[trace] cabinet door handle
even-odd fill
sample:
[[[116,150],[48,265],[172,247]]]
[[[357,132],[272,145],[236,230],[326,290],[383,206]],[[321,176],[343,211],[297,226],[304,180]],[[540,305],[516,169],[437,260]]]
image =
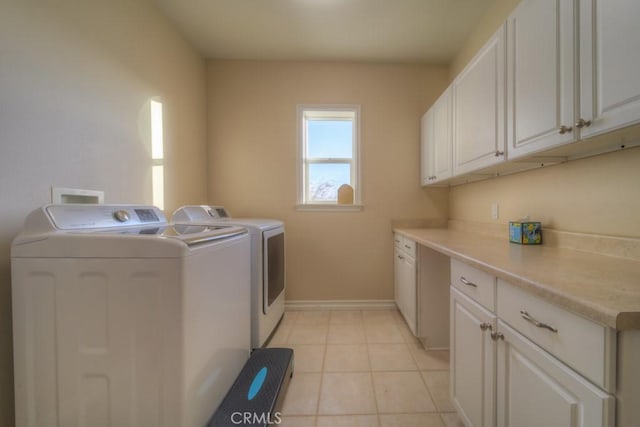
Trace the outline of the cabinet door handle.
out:
[[[567,133],[572,131],[572,127],[568,127],[564,125],[563,125],[558,129],[559,134],[563,135]]]
[[[404,256],[398,255],[398,257],[400,260],[404,260],[406,258],[402,257]]]
[[[500,339],[504,340],[505,338],[503,334],[499,332],[492,332],[490,335],[492,340],[496,341]]]
[[[558,330],[558,329],[551,326],[545,323],[541,322],[540,322],[531,316],[529,314],[526,310],[521,310],[520,313],[522,318],[536,326],[536,327],[541,328],[547,329],[557,334]]]
[[[575,123],[575,127],[579,128],[588,127],[592,124],[591,120],[585,120],[582,118],[581,118]]]
[[[492,325],[489,323],[481,323],[479,326],[482,331],[486,331],[488,328],[488,330],[492,330]]]
[[[411,249],[411,246],[405,244],[404,247],[408,249]]]
[[[504,151],[502,151],[496,150],[494,154],[495,157],[499,157],[503,155],[504,155]]]
[[[459,280],[460,280],[461,283],[468,286],[475,287],[477,288],[477,284],[474,283],[469,281],[463,276],[461,276]]]

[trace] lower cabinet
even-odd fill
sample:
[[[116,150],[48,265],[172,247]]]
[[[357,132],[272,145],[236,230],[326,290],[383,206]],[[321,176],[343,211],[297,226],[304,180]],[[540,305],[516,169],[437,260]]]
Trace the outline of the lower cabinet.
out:
[[[453,404],[467,426],[495,426],[495,381],[496,347],[495,343],[491,338],[491,332],[496,326],[496,316],[456,289],[452,287],[451,292],[450,323],[451,391]]]
[[[606,391],[614,389],[614,383],[607,373],[615,372],[615,333],[602,327],[585,319],[575,322],[570,318],[576,316],[527,294],[521,294],[511,284],[498,280],[491,301],[478,301],[465,289],[456,289],[458,276],[463,273],[466,282],[480,289],[485,273],[465,264],[463,269],[458,261],[452,260],[450,297],[451,389],[452,402],[466,427],[612,427],[616,426],[616,397]],[[580,322],[588,322],[594,325],[584,325]]]
[[[497,348],[497,427],[537,427],[541,426],[574,427],[606,427],[615,425],[615,398],[592,384],[574,371],[507,325],[498,319]]]
[[[415,255],[416,257],[416,246],[415,242],[398,234],[394,234],[394,241],[395,246],[394,253],[394,285],[395,301],[398,308],[404,317],[413,334],[417,336],[417,289],[416,285],[417,281]]]
[[[395,296],[396,304],[414,335],[417,333],[416,328],[416,272],[415,259],[411,257],[404,252],[397,249],[395,251]]]
[[[396,305],[414,336],[418,338],[427,349],[436,350],[449,349],[449,280],[450,276],[449,257],[429,248],[419,245],[414,241],[395,232],[394,237],[394,293]]]

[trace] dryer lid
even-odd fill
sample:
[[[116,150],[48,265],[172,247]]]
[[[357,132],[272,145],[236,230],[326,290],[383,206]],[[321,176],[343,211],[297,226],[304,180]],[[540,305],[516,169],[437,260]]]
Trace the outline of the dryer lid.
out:
[[[187,205],[179,208],[173,213],[172,218],[173,223],[190,224],[211,224],[232,226],[230,225],[241,226],[248,228],[250,232],[260,232],[274,228],[283,227],[283,222],[275,219],[257,218],[240,218],[230,217],[227,210],[223,207],[219,206],[197,205]]]

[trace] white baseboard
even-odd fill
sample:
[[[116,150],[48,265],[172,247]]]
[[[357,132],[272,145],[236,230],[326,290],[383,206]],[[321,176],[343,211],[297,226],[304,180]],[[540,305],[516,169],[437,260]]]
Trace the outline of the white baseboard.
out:
[[[383,310],[396,309],[396,305],[394,300],[285,300],[285,310],[294,311],[328,310]]]

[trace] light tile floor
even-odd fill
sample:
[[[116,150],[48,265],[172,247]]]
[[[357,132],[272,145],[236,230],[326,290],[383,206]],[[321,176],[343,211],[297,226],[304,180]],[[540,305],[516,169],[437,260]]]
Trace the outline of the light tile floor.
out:
[[[322,427],[326,426],[383,427],[464,427],[449,400],[449,351],[426,351],[418,340],[413,336],[399,312],[390,310],[366,311],[288,311],[270,343],[269,347],[288,347],[294,349],[294,373],[282,409],[282,427]]]

